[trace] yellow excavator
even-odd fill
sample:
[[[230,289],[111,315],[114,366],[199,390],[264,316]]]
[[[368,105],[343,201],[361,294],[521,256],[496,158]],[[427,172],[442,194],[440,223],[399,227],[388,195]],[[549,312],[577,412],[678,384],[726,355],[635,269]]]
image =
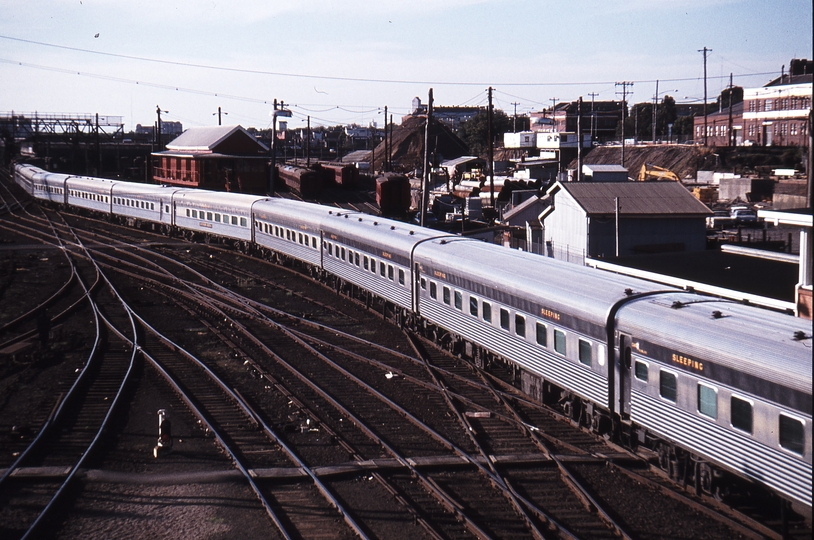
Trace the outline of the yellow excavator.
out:
[[[638,181],[655,181],[668,180],[678,182],[680,181],[676,174],[668,169],[660,167],[650,163],[646,163],[642,165],[637,178]]]

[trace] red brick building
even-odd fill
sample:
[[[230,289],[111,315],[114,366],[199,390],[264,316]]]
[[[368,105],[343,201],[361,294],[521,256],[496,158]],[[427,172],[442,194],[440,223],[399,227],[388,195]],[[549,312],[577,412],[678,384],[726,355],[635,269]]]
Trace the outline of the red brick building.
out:
[[[713,147],[736,145],[735,146],[743,145],[743,118],[744,102],[740,102],[733,105],[731,115],[728,107],[719,111],[707,115],[706,121],[707,137],[704,137],[705,120],[703,114],[698,115],[694,117],[694,139],[697,144],[704,144]],[[730,142],[730,129],[735,139]]]
[[[762,87],[744,90],[744,109],[743,113],[744,129],[743,139],[745,144],[753,144],[763,146],[809,146],[809,116],[812,106],[812,74],[814,61],[793,59],[790,64],[789,71]]]
[[[208,127],[190,128],[166,146],[168,150],[152,153],[153,173],[153,180],[158,183],[179,186],[224,191],[261,194],[267,192],[269,175],[269,148],[257,140],[241,126],[216,126]]]

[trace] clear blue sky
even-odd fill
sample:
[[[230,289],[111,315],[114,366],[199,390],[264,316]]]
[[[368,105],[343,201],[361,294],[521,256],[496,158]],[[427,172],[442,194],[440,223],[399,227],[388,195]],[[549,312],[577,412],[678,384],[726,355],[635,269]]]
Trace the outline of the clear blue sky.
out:
[[[812,2],[808,0],[573,0],[569,2],[510,0],[321,0],[304,2],[273,0],[0,0],[0,112],[89,113],[122,116],[128,130],[138,123],[153,125],[156,105],[168,111],[161,119],[181,121],[185,127],[217,124],[217,107],[228,113],[223,123],[268,128],[273,98],[282,99],[293,107],[292,127],[304,126],[309,114],[313,125],[350,123],[382,125],[385,104],[398,123],[416,95],[426,102],[429,89],[433,87],[436,105],[486,105],[488,85],[494,88],[495,105],[509,113],[550,108],[553,99],[569,101],[598,92],[598,100],[618,99],[614,82],[633,81],[631,102],[651,101],[658,78],[660,96],[671,94],[678,102],[704,97],[702,47],[708,47],[708,93],[712,101],[734,72],[736,86],[755,87],[770,81],[793,58],[812,58]]]

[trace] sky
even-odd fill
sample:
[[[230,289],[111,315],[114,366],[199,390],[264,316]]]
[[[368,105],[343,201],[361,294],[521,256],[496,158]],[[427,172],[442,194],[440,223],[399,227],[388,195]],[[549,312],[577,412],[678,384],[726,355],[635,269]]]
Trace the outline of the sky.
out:
[[[273,99],[283,100],[292,112],[289,128],[324,125],[351,124],[383,126],[385,105],[397,124],[411,109],[414,96],[426,103],[432,88],[435,106],[485,106],[492,86],[494,106],[511,115],[542,110],[564,100],[620,100],[621,82],[631,82],[629,103],[652,102],[658,84],[659,101],[668,94],[680,102],[701,102],[704,95],[704,46],[707,52],[707,86],[710,102],[728,85],[731,72],[736,86],[758,87],[777,77],[792,58],[812,58],[812,0],[572,0],[568,2],[544,0],[241,0],[0,0],[0,112],[119,115],[127,132],[139,124],[152,126],[160,106],[162,121],[179,121],[186,127],[217,125],[217,109],[221,107],[223,124],[271,128]]]

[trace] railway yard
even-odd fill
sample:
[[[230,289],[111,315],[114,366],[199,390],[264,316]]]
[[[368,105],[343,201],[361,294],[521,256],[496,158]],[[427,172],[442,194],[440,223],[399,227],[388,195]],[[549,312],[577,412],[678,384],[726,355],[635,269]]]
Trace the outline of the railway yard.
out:
[[[5,538],[507,538],[811,538],[810,507],[807,518],[763,495],[715,498],[701,495],[688,482],[673,482],[659,466],[658,456],[645,450],[634,453],[590,432],[518,391],[511,367],[495,361],[480,367],[402,328],[387,305],[353,289],[332,289],[312,279],[295,264],[281,265],[214,242],[192,243],[40,206],[5,176],[0,179],[0,469],[0,537]]]

